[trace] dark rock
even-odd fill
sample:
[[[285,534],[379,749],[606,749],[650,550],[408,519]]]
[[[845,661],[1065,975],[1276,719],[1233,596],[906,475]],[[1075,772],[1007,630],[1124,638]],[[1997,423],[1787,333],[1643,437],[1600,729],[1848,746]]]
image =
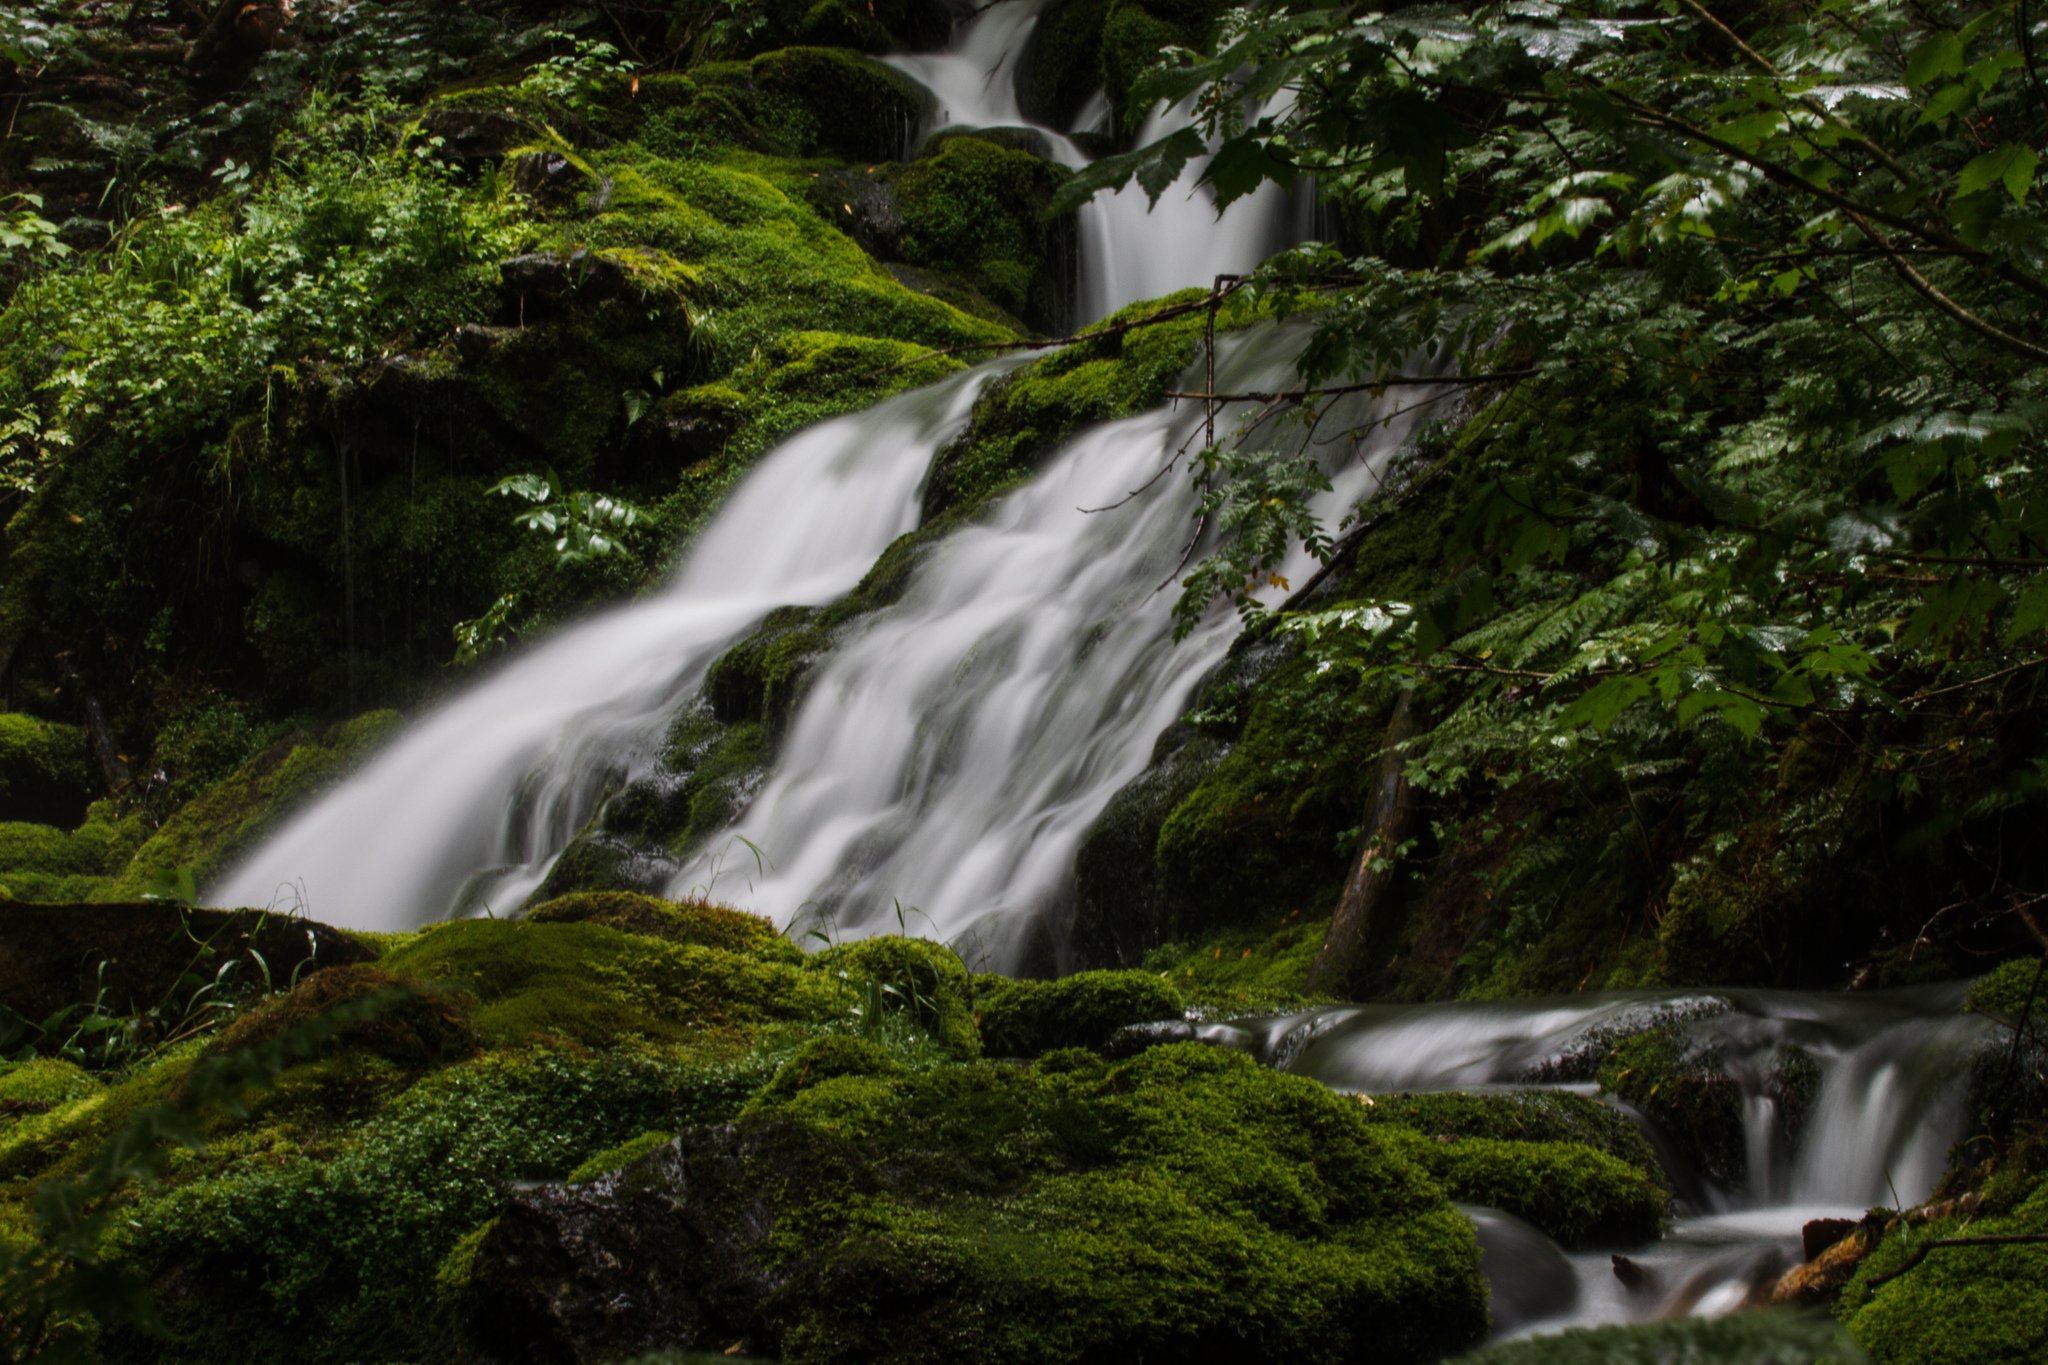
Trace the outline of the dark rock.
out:
[[[594,183],[591,176],[567,156],[557,151],[545,150],[526,154],[516,159],[512,166],[512,180],[515,188],[543,206],[554,208],[570,207]]]
[[[480,359],[504,341],[516,329],[473,324],[464,324],[457,329],[454,338],[456,349],[463,358],[469,360]]]
[[[556,314],[571,300],[595,303],[624,294],[629,284],[628,272],[618,261],[585,249],[567,253],[543,252],[523,254],[500,264],[501,283],[518,321],[527,322]]]
[[[872,168],[864,172],[851,167],[821,171],[811,182],[806,195],[818,212],[880,261],[899,257],[904,223],[892,181],[877,174]]]
[[[1176,1042],[1211,1042],[1198,1032],[1194,1025],[1184,1020],[1165,1020],[1124,1026],[1116,1031],[1098,1050],[1106,1059],[1119,1060],[1133,1056],[1149,1048]]]
[[[1846,1236],[1858,1226],[1857,1220],[1837,1218],[1821,1218],[1807,1221],[1802,1228],[1802,1248],[1804,1259],[1811,1262]]]
[[[1047,161],[1055,160],[1053,142],[1043,129],[1018,126],[996,126],[984,128],[949,128],[932,134],[916,152],[919,158],[935,155],[949,142],[965,137],[993,144],[1008,150],[1021,151]]]
[[[730,1126],[694,1132],[689,1142],[673,1141],[632,1166],[589,1182],[516,1188],[477,1252],[470,1320],[472,1335],[483,1349],[504,1360],[576,1363],[610,1361],[652,1350],[724,1347],[756,1332],[758,1306],[782,1284],[763,1268],[766,1242],[774,1222],[773,1183],[755,1178],[754,1162],[783,1169],[772,1157],[773,1136],[748,1135]]]
[[[260,954],[273,982],[282,984],[304,969],[368,962],[375,955],[339,930],[309,920],[248,910],[227,912],[147,902],[40,906],[0,901],[0,1004],[31,1022],[41,1021],[67,1006],[100,998],[106,1011],[126,1014],[158,1005],[211,981],[222,965],[251,950]]]
[[[1659,1278],[1654,1271],[1624,1255],[1613,1254],[1611,1260],[1614,1276],[1630,1294],[1656,1290]]]
[[[432,150],[437,158],[457,165],[473,167],[495,162],[513,147],[539,136],[543,131],[527,119],[509,110],[474,109],[444,106],[430,110],[421,120],[421,128],[431,138],[439,140]]]

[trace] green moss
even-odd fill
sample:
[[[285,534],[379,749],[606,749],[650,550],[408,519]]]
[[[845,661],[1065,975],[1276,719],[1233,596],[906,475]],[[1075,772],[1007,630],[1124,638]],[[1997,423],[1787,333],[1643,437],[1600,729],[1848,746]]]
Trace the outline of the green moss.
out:
[[[681,944],[693,944],[775,961],[802,962],[803,954],[765,917],[706,900],[668,901],[637,893],[574,893],[539,905],[525,917],[534,923],[593,923],[624,932]]]
[[[77,820],[95,793],[96,783],[83,731],[74,726],[53,723],[17,713],[0,713],[0,820],[45,822],[67,826]]]
[[[27,1115],[40,1114],[100,1092],[103,1087],[100,1081],[70,1062],[54,1058],[39,1058],[22,1062],[0,1063],[0,1130]]]
[[[778,1021],[838,1017],[848,996],[837,981],[787,964],[695,944],[664,942],[590,923],[471,920],[444,925],[383,957],[378,965],[387,972],[450,984],[473,993],[480,1002],[473,1021],[480,1037],[493,1047],[552,1039],[607,1047],[632,1038],[671,1042]]]
[[[1632,1119],[1613,1106],[1583,1095],[1552,1088],[1502,1092],[1375,1095],[1365,1112],[1369,1122],[1401,1125],[1433,1139],[1480,1138],[1503,1141],[1580,1144],[1602,1152],[1666,1185],[1653,1148]]]
[[[1057,1068],[959,1066],[910,1077],[840,1076],[749,1114],[757,1131],[792,1122],[809,1137],[808,1169],[844,1169],[867,1197],[784,1209],[775,1245],[806,1254],[809,1291],[784,1299],[783,1354],[811,1360],[1038,1361],[1213,1356],[1252,1361],[1422,1360],[1473,1342],[1484,1330],[1472,1234],[1419,1171],[1357,1119],[1354,1106],[1314,1083],[1264,1070],[1247,1058],[1197,1046],[1171,1046],[1112,1068],[1061,1054]]]
[[[131,1074],[105,1089],[60,1104],[43,1113],[27,1115],[0,1132],[0,1183],[13,1179],[74,1175],[86,1167],[108,1137],[128,1127],[142,1111],[167,1101],[204,1048],[204,1040],[192,1040],[156,1057]]]
[[[445,1302],[456,1303],[467,1293],[471,1282],[477,1250],[497,1222],[494,1218],[481,1224],[456,1242],[436,1269],[434,1279],[436,1295]]]
[[[1139,971],[1086,971],[1048,982],[983,976],[975,982],[984,1052],[999,1057],[1030,1057],[1061,1047],[1098,1047],[1125,1025],[1180,1018],[1183,1003],[1173,985],[1156,974]]]
[[[476,1001],[462,993],[426,988],[421,982],[368,963],[315,970],[285,994],[275,996],[239,1017],[213,1041],[212,1050],[223,1053],[274,1039],[336,1010],[368,1015],[345,1024],[326,1044],[330,1050],[355,1049],[409,1069],[428,1069],[470,1056],[477,1050],[477,1039],[468,1019]]]
[[[1486,1138],[1431,1138],[1412,1131],[1389,1128],[1398,1133],[1408,1156],[1429,1171],[1453,1199],[1503,1209],[1530,1223],[1567,1247],[1639,1243],[1657,1238],[1669,1206],[1669,1193],[1645,1171],[1603,1152],[1576,1142],[1508,1141]]]
[[[323,1160],[287,1153],[241,1155],[208,1175],[150,1193],[132,1210],[119,1244],[122,1261],[152,1279],[168,1334],[147,1344],[148,1358],[178,1363],[301,1356],[315,1342],[319,1359],[445,1359],[455,1355],[458,1318],[430,1288],[443,1268],[461,1274],[453,1255],[497,1209],[506,1180],[560,1179],[592,1156],[651,1129],[725,1121],[766,1077],[766,1065],[745,1054],[726,1061],[691,1061],[618,1053],[593,1056],[545,1053],[484,1056],[434,1073],[386,1105]]]
[[[882,1009],[905,1012],[954,1056],[971,1057],[981,1054],[982,1041],[975,1024],[974,983],[967,968],[955,951],[941,944],[902,936],[881,936],[835,945],[811,957],[808,965],[812,971],[858,988],[872,986],[878,989]]]
[[[1883,1365],[1939,1360],[1964,1365],[2041,1359],[2048,1354],[2048,1244],[1976,1245],[1932,1250],[1919,1264],[1879,1286],[1877,1279],[1900,1270],[1917,1249],[1936,1239],[1959,1236],[2048,1235],[2048,1180],[2036,1175],[2030,1191],[2006,1212],[1893,1227],[1859,1267],[1835,1307],[1858,1343]]]
[[[1692,1049],[1671,1029],[1656,1029],[1619,1040],[1599,1065],[1597,1075],[1602,1090],[1627,1100],[1657,1124],[1692,1168],[1708,1179],[1725,1187],[1739,1187],[1747,1172],[1739,1087],[1720,1067],[1717,1055]]]
[[[145,894],[157,873],[185,866],[202,883],[225,868],[235,855],[249,847],[299,805],[345,774],[401,722],[397,712],[372,712],[326,731],[318,739],[303,734],[274,743],[171,816],[134,854],[127,866],[104,891],[105,900],[135,899]]]
[[[918,51],[943,45],[951,25],[950,12],[934,0],[800,0],[770,0],[762,9],[763,27],[753,40],[757,44],[777,45],[792,42],[825,44],[878,53],[905,46]]]
[[[1052,265],[1057,245],[1049,212],[1053,193],[1068,174],[1063,169],[1030,154],[969,136],[947,139],[936,153],[904,167],[893,179],[903,224],[900,242],[901,258],[912,265],[951,272],[1007,311],[1045,327],[1054,324],[1064,303],[1065,281]]]
[[[573,1169],[565,1179],[570,1183],[585,1182],[619,1170],[669,1142],[674,1138],[674,1133],[658,1130],[649,1130],[594,1155]],[[466,1237],[451,1256],[459,1254],[466,1245],[473,1256],[476,1243]]]
[[[1307,975],[1327,932],[1327,919],[1302,919],[1298,911],[1289,915],[1277,928],[1222,930],[1196,941],[1164,944],[1148,952],[1142,964],[1145,971],[1165,973],[1189,1004],[1214,1017],[1276,1010],[1325,1001],[1328,997],[1308,991]]]
[[[2028,1010],[2030,1002],[2036,1013],[2048,1015],[2048,979],[2042,977],[2042,961],[2038,958],[2021,958],[2004,964],[1971,983],[1964,1008],[1969,1012],[2017,1017]]]
[[[828,1035],[807,1043],[778,1068],[774,1078],[749,1101],[743,1114],[785,1104],[801,1092],[834,1079],[851,1076],[889,1078],[907,1074],[906,1068],[885,1048],[876,1043],[847,1035]]]

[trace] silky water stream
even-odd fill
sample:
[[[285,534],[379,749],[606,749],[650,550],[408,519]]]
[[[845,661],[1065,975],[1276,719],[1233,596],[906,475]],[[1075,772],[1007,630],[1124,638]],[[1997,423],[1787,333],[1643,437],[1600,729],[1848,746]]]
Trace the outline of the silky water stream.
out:
[[[897,604],[857,623],[818,670],[790,724],[775,768],[733,829],[767,852],[766,874],[717,890],[788,925],[801,914],[828,917],[841,935],[893,929],[900,915],[993,968],[1059,959],[1059,928],[1080,838],[1114,793],[1143,770],[1154,742],[1234,638],[1235,618],[1214,612],[1181,644],[1170,640],[1171,581],[1188,548],[1194,495],[1181,467],[1155,478],[1201,440],[1202,410],[1183,405],[1096,427],[1067,442],[1031,481],[927,554]],[[1016,362],[1005,359],[798,434],[762,460],[659,591],[535,642],[420,720],[350,780],[303,811],[207,892],[214,905],[297,903],[329,921],[380,930],[520,906],[609,792],[649,769],[669,717],[699,691],[711,662],[775,606],[832,602],[854,586],[889,542],[914,526],[931,461],[964,427],[977,394]],[[1370,1093],[1555,1085],[1588,1091],[1602,1041],[1661,1020],[1716,1054],[1742,1092],[1747,1180],[1724,1188],[1668,1158],[1682,1214],[1657,1245],[1629,1250],[1648,1282],[1632,1293],[1614,1277],[1606,1250],[1571,1255],[1513,1217],[1475,1208],[1500,1334],[1731,1308],[1796,1254],[1804,1221],[1924,1198],[1957,1134],[1969,1058],[1986,1044],[1983,1021],[1960,1015],[1953,989],[1857,996],[1748,992],[1578,997],[1566,1001],[1350,1007],[1204,1027],[1207,1037],[1343,1090]],[[1078,319],[1247,268],[1305,233],[1301,204],[1269,188],[1218,217],[1192,169],[1150,212],[1137,189],[1090,203],[1079,216]],[[888,59],[933,92],[927,127],[1023,127],[1013,76],[1042,0],[1009,0],[963,25],[949,51]],[[1370,432],[1322,448],[1334,487],[1322,510],[1335,515],[1370,494],[1405,427],[1361,428],[1362,408],[1324,426]],[[1223,389],[1286,388],[1297,338],[1269,329],[1224,338],[1216,378]],[[1791,1048],[1814,1060],[1820,1082],[1794,1142],[1774,1104],[1771,1069]],[[1050,156],[1077,167],[1087,158],[1062,130],[1034,129]],[[1185,111],[1155,110],[1142,136],[1155,137],[1186,121]]]

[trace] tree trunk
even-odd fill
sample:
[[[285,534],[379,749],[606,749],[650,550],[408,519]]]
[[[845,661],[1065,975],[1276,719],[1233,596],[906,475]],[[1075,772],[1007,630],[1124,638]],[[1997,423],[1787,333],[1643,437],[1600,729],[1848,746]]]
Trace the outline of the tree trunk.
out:
[[[1374,778],[1369,790],[1362,821],[1363,849],[1334,913],[1323,945],[1309,972],[1308,985],[1315,992],[1341,991],[1361,967],[1373,930],[1377,908],[1391,882],[1392,853],[1405,838],[1413,819],[1414,795],[1404,773],[1406,757],[1399,747],[1423,731],[1422,709],[1411,690],[1404,690],[1398,697],[1386,731]]]

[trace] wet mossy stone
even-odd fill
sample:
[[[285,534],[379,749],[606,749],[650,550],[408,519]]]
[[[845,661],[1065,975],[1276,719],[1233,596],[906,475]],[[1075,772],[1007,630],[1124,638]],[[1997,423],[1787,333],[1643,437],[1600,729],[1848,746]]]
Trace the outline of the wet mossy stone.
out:
[[[545,1360],[601,1360],[653,1349],[718,1349],[744,1339],[750,1352],[796,1361],[1007,1362],[1150,1359],[1316,1362],[1434,1360],[1478,1342],[1487,1326],[1473,1230],[1396,1143],[1363,1122],[1353,1101],[1235,1054],[1185,1044],[1155,1049],[1115,1067],[1068,1049],[1031,1068],[981,1062],[901,1075],[842,1074],[750,1108],[734,1125],[688,1131],[634,1165],[586,1183],[516,1189],[478,1251],[467,1316],[482,1348]]]
[[[964,962],[951,947],[907,936],[878,936],[832,946],[809,958],[808,969],[861,990],[873,986],[884,1010],[906,1012],[947,1051],[958,1057],[977,1057],[982,1051],[982,1038],[976,1026],[974,982]]]
[[[1070,173],[1039,156],[976,137],[947,138],[934,154],[903,167],[894,175],[895,203],[902,226],[896,249],[910,265],[952,272],[1000,307],[1044,329],[1056,327],[1065,305],[1064,257],[1071,248],[1066,220],[1049,216],[1053,194]]]
[[[752,1113],[784,1102],[807,1089],[844,1076],[891,1077],[908,1074],[906,1068],[887,1049],[872,1041],[837,1033],[812,1040],[779,1067],[772,1080],[751,1098],[742,1113]]]
[[[1502,1092],[1459,1092],[1377,1095],[1366,1109],[1368,1121],[1405,1126],[1433,1139],[1480,1138],[1520,1142],[1575,1143],[1594,1148],[1648,1175],[1660,1185],[1666,1184],[1652,1145],[1628,1115],[1592,1097],[1562,1090],[1532,1089]]]
[[[1175,987],[1155,974],[1132,970],[1104,970],[1079,973],[1051,981],[1019,980],[987,975],[976,980],[976,992],[984,1053],[999,1057],[1031,1057],[1062,1047],[1100,1047],[1125,1026],[1180,1019],[1183,1004]]]
[[[0,820],[33,822],[68,827],[79,822],[95,793],[95,782],[84,732],[77,727],[50,722],[17,713],[0,713]]]
[[[539,923],[594,923],[624,932],[684,944],[695,944],[777,961],[801,963],[805,955],[765,917],[720,903],[700,899],[674,901],[628,892],[573,893],[547,902],[529,912],[527,919]]]
[[[476,1054],[479,1044],[469,1018],[477,1002],[466,993],[431,987],[368,962],[320,970],[238,1018],[211,1042],[210,1051],[222,1054],[267,1042],[310,1026],[317,1019],[346,1019],[323,1044],[323,1051],[357,1050],[413,1070],[432,1069]]]
[[[2030,1011],[2048,1019],[2048,974],[2040,957],[2027,957],[2008,962],[1974,980],[1969,987],[1964,1008],[1969,1012],[2015,1019]]]
[[[1454,1200],[1501,1209],[1525,1220],[1568,1248],[1641,1243],[1659,1236],[1670,1198],[1663,1185],[1645,1170],[1582,1143],[1471,1138],[1427,1137],[1411,1130],[1389,1128],[1411,1158],[1428,1170]]]
[[[1691,1045],[1674,1029],[1656,1029],[1620,1040],[1600,1063],[1597,1076],[1601,1089],[1630,1103],[1655,1124],[1677,1155],[1693,1172],[1723,1189],[1741,1187],[1748,1168],[1738,1083],[1722,1069],[1717,1053]]]
[[[1016,66],[1016,92],[1019,110],[1033,122],[1059,129],[1068,129],[1089,98],[1103,86],[1101,51],[1103,29],[1111,0],[1055,0],[1041,11]]]
[[[661,1043],[740,1031],[779,1021],[820,1021],[843,1014],[848,993],[838,981],[789,964],[697,944],[666,942],[590,923],[471,920],[440,925],[379,960],[384,970],[462,988],[478,998],[473,1024],[487,1046],[556,1042],[611,1047],[633,1039]]]
[[[917,84],[893,69],[851,52],[824,46],[792,46],[761,54],[749,61],[706,63],[681,76],[656,76],[643,80],[641,99],[649,111],[642,142],[662,155],[703,155],[725,145],[782,156],[833,156],[871,164],[901,158],[928,99]]]
[[[792,43],[815,44],[874,53],[903,49],[924,50],[943,46],[952,31],[952,12],[942,0],[770,0],[762,11],[765,22],[753,42],[768,46]]]

